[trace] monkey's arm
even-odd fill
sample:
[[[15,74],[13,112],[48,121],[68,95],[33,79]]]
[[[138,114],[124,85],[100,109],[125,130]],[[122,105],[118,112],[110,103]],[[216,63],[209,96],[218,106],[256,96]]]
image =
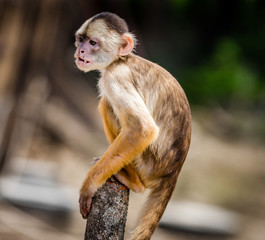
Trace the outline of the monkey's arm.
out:
[[[157,135],[158,129],[144,102],[140,96],[132,86],[128,86],[131,88],[125,90],[123,86],[115,82],[113,87],[111,83],[108,83],[109,88],[105,90],[108,97],[108,99],[121,125],[121,131],[98,162],[92,167],[88,174],[86,179],[83,184],[80,193],[80,210],[83,218],[86,218],[89,211],[92,196],[99,187],[110,177],[115,174],[140,154],[150,145]]]
[[[111,107],[107,101],[103,96],[100,100],[99,105],[99,111],[101,115],[103,121],[104,131],[108,141],[110,142],[108,143],[112,143],[116,137],[119,133],[120,130],[118,126],[116,126],[112,118],[113,118],[113,111]]]

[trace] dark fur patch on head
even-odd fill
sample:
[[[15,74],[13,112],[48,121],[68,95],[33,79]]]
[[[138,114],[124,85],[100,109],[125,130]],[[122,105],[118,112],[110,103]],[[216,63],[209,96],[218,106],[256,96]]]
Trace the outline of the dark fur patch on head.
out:
[[[100,19],[104,20],[106,24],[110,29],[115,31],[120,34],[122,34],[128,32],[128,27],[125,21],[117,15],[113,13],[107,12],[103,12],[98,14],[93,17],[91,22],[93,22]]]

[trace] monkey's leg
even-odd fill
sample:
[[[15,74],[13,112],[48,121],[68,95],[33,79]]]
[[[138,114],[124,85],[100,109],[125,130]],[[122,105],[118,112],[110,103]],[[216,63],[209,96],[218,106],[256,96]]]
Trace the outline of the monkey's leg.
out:
[[[131,190],[137,193],[141,193],[145,191],[146,188],[145,187],[135,169],[132,164],[129,164],[126,166],[114,175],[117,180],[121,183],[128,187]],[[98,158],[94,158],[94,161],[93,165],[94,165],[100,160],[99,156]]]
[[[144,192],[145,188],[144,184],[141,181],[134,167],[130,164],[126,166],[117,173],[114,175],[117,179],[131,190],[135,192],[140,193]]]
[[[134,167],[130,164],[126,166],[114,175],[117,180],[121,183],[128,187],[131,190],[137,193],[141,193],[145,191],[145,189],[146,189],[144,185],[141,181]],[[95,165],[100,159],[100,157],[96,157],[98,158],[94,158],[94,162],[93,165]]]

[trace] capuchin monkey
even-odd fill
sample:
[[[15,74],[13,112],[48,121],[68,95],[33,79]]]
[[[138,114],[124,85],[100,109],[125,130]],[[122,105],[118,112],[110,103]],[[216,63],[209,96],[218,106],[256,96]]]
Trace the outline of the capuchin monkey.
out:
[[[189,104],[183,90],[175,78],[160,66],[138,56],[133,53],[136,42],[135,36],[129,32],[126,22],[114,13],[104,12],[94,16],[86,21],[76,32],[76,51],[74,55],[76,64],[79,69],[85,72],[93,70],[99,70],[101,74],[98,84],[100,96],[99,110],[103,120],[105,134],[110,144],[107,150],[89,171],[80,191],[80,213],[85,220],[89,213],[93,195],[105,182],[109,178],[114,175],[118,180],[134,192],[141,193],[148,187],[151,191],[138,225],[131,236],[132,240],[149,240],[155,230],[175,187],[177,179],[187,154],[189,148],[191,136],[191,117]]]

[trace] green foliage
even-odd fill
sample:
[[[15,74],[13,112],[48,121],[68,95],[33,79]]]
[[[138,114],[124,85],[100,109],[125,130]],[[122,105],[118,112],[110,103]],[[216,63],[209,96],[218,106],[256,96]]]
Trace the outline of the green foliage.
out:
[[[215,51],[213,53],[207,60],[197,67],[191,68],[184,74],[187,81],[183,83],[184,87],[188,93],[192,103],[198,104],[202,103],[215,104],[217,103],[227,105],[235,104],[238,106],[243,105],[251,106],[259,97],[259,88],[260,86],[258,76],[244,63],[241,50],[237,43],[232,39],[226,38],[220,40],[216,47]]]

